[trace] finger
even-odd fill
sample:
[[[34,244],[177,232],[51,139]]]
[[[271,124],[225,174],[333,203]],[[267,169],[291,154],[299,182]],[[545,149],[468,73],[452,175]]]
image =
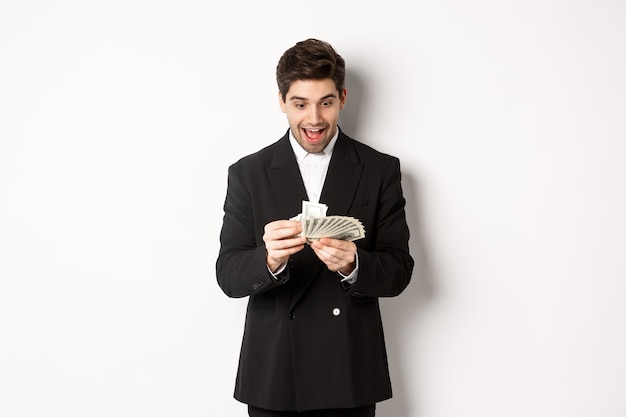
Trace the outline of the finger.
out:
[[[306,242],[306,238],[302,237],[291,237],[293,238],[286,239],[274,240],[270,240],[266,241],[266,248],[269,250],[283,250],[288,249],[294,247],[303,247]]]
[[[339,250],[348,251],[355,250],[356,246],[354,242],[343,240],[324,237],[319,240],[320,243],[325,246],[335,248]]]
[[[320,260],[327,265],[330,270],[335,271],[346,266],[349,262],[341,256],[337,256],[337,252],[334,248],[322,245],[316,242],[312,245],[311,245],[314,251]]]
[[[268,249],[268,256],[276,260],[282,260],[288,258],[289,256],[294,254],[298,252],[304,248],[304,244],[299,246],[293,246],[286,248],[275,250],[269,251]]]
[[[277,220],[266,224],[265,229],[266,231],[271,230],[276,230],[288,228],[293,227],[295,227],[301,224],[299,221],[291,220]]]
[[[327,238],[322,238],[316,242],[318,248],[325,251],[330,255],[340,258],[352,257],[356,250],[356,246],[353,242]]]
[[[292,255],[304,249],[306,238],[294,238],[292,239],[270,241],[266,243],[267,257],[273,261],[275,265],[267,264],[273,267],[285,262]]]
[[[337,272],[338,271],[344,267],[343,263],[338,263],[330,261],[332,260],[324,259],[320,258],[325,265],[326,265],[327,269],[333,272]]]
[[[300,234],[302,230],[299,222],[290,222],[287,224],[270,224],[266,225],[264,234],[263,239],[266,243],[272,241],[276,241],[291,238]]]

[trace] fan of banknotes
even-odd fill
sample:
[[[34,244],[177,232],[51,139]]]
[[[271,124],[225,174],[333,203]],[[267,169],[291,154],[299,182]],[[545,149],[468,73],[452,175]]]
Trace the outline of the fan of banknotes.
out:
[[[327,206],[321,203],[314,203],[307,201],[302,201],[302,212],[291,219],[301,221],[303,229],[302,235],[307,238],[308,243],[323,237],[352,241],[365,237],[365,230],[362,224],[359,220],[352,217],[344,216],[326,216]]]

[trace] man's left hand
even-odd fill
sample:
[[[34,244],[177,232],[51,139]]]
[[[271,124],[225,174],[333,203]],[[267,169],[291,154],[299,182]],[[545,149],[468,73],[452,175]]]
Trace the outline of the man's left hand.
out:
[[[348,275],[355,269],[356,247],[355,242],[328,238],[322,238],[311,243],[311,246],[319,259],[327,265],[328,269],[334,272],[339,272],[344,275]]]

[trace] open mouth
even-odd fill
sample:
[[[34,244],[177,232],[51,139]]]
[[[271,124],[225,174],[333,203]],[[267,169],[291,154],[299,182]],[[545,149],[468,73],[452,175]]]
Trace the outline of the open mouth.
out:
[[[322,138],[323,132],[327,129],[323,128],[309,129],[305,129],[303,128],[302,130],[308,142],[315,142],[319,141]]]

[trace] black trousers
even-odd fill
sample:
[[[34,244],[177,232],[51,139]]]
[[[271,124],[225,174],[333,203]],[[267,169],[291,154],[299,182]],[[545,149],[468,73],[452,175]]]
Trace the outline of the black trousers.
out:
[[[248,406],[248,412],[250,417],[375,417],[376,404],[356,408],[342,409],[315,410],[302,412],[292,411],[279,411],[267,410],[251,406]]]

